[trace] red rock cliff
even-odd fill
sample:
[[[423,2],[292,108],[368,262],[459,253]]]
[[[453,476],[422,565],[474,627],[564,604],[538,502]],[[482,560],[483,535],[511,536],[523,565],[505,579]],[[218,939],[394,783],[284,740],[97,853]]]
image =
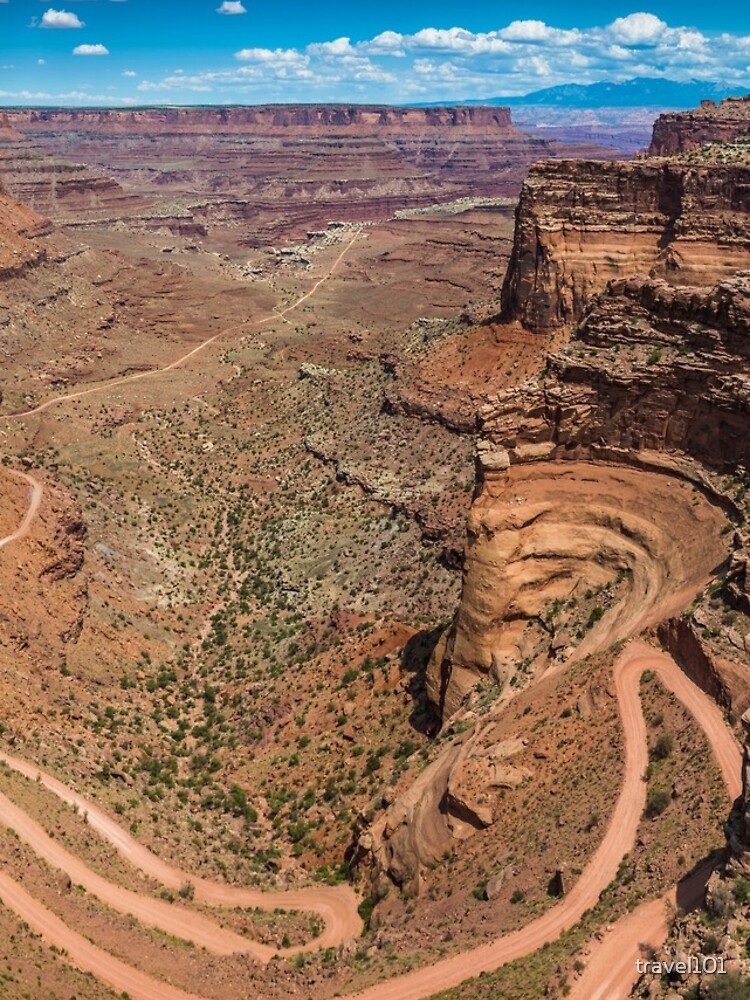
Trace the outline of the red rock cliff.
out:
[[[640,273],[663,278],[673,285],[702,284],[718,281],[750,265],[750,167],[743,164],[696,164],[674,161],[603,162],[570,160],[534,164],[524,185],[517,211],[514,245],[502,292],[502,310],[504,317],[521,321],[528,329],[541,330],[577,321],[591,297],[604,289],[608,281]]]
[[[662,114],[654,124],[652,141],[649,150],[650,156],[668,156],[688,152],[699,148],[709,142],[729,142],[750,137],[750,94],[742,98],[728,98],[717,105],[711,101],[704,101],[700,108],[684,112]]]
[[[8,113],[10,125],[23,132],[41,132],[50,131],[127,132],[204,131],[207,127],[230,132],[246,129],[332,127],[336,128],[375,127],[407,131],[424,128],[445,127],[508,129],[512,127],[509,107],[458,106],[452,107],[410,108],[370,105],[270,105],[239,107],[149,108],[124,110],[98,109],[18,109]]]

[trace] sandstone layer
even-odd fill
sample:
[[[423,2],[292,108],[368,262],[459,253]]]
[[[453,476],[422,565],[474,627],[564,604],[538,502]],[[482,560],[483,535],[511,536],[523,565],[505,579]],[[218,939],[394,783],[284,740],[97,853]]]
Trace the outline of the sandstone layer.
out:
[[[640,273],[662,278],[675,285],[709,284],[750,265],[750,168],[745,163],[701,166],[673,161],[649,160],[630,162],[549,161],[532,166],[523,188],[517,212],[514,245],[502,292],[502,311],[505,318],[520,320],[528,329],[541,330],[578,321],[592,295],[603,290],[608,281]]]
[[[45,251],[36,238],[47,234],[50,229],[49,223],[27,207],[19,204],[8,196],[0,186],[0,279],[20,274],[28,267],[33,265],[43,259]],[[2,325],[2,313],[0,313],[0,325]]]
[[[750,138],[750,95],[740,98],[728,98],[717,104],[711,100],[703,101],[700,108],[695,110],[662,114],[655,123],[649,153],[654,156],[668,156],[698,149],[707,143],[727,143]]]
[[[721,471],[750,463],[746,430],[748,417],[748,353],[750,349],[750,273],[745,272],[714,286],[675,288],[662,279],[639,277],[613,282],[587,308],[570,345],[547,359],[547,375],[508,393],[501,393],[484,407],[480,420],[483,434],[494,443],[509,449],[514,462],[538,457],[584,458],[608,448],[628,452],[679,452]]]
[[[488,469],[469,516],[461,603],[454,623],[438,644],[427,670],[427,694],[445,720],[456,714],[473,686],[485,677],[503,692],[520,685],[562,659],[603,648],[631,634],[633,630],[658,621],[667,595],[690,584],[699,590],[703,579],[724,557],[724,545],[717,539],[723,516],[710,506],[686,504],[689,488],[677,488],[670,476],[636,470],[570,462],[564,465],[532,462],[506,470]],[[674,543],[675,532],[697,539],[689,552]]]

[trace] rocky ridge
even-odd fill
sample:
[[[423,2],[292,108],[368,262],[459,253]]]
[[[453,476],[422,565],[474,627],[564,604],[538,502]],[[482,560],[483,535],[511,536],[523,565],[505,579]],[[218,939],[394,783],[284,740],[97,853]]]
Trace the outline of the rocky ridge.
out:
[[[686,112],[665,113],[655,122],[649,154],[653,156],[669,156],[697,149],[709,142],[727,143],[750,137],[750,95],[739,98],[732,97],[723,100],[717,105],[713,100],[704,100],[698,109]]]
[[[207,127],[230,131],[255,126],[262,128],[361,127],[368,131],[381,126],[409,131],[421,127],[454,127],[504,129],[512,128],[509,107],[453,106],[421,108],[398,107],[383,105],[284,105],[259,106],[115,109],[15,109],[6,113],[10,125],[20,131],[38,132],[70,130],[114,132],[135,129],[161,135],[173,129],[181,131],[204,131]]]

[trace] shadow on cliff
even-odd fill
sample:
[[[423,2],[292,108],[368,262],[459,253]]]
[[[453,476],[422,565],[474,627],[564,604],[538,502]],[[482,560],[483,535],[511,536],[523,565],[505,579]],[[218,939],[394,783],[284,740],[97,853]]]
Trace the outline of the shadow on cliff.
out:
[[[713,871],[722,866],[727,860],[727,849],[725,847],[715,849],[694,864],[692,868],[679,881],[676,888],[676,901],[678,911],[685,913],[703,907],[706,885]]]
[[[402,654],[402,671],[412,675],[406,689],[413,701],[413,707],[409,721],[415,730],[429,737],[435,736],[440,727],[440,719],[435,709],[427,699],[426,690],[426,676],[428,664],[443,630],[442,626],[426,629],[416,634],[407,642]]]

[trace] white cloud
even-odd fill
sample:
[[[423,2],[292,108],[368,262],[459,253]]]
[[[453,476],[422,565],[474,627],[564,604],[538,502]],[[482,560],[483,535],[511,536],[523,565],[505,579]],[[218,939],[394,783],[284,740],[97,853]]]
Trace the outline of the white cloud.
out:
[[[44,28],[63,29],[82,29],[85,25],[75,13],[50,8],[43,14],[40,27]]]
[[[485,32],[474,32],[460,26],[441,28],[426,26],[410,35],[388,29],[364,40],[343,36],[320,40],[299,48],[246,47],[234,52],[234,62],[205,71],[165,71],[163,78],[141,79],[138,90],[168,99],[189,101],[191,94],[210,94],[214,102],[363,101],[399,103],[414,100],[452,101],[525,94],[535,89],[573,82],[585,84],[606,80],[618,82],[641,76],[689,81],[693,79],[745,83],[750,91],[750,35],[706,34],[690,26],[670,25],[652,13],[641,11],[587,28],[559,28],[538,19],[519,19]]]
[[[73,55],[80,56],[106,56],[110,54],[108,49],[103,44],[83,44],[73,48]]]
[[[240,0],[224,0],[216,11],[219,13],[225,15],[239,15],[247,13],[247,10]]]
[[[349,37],[341,37],[329,42],[308,44],[306,51],[312,54],[327,56],[327,55],[338,56],[350,55],[354,53]]]
[[[135,71],[131,70],[125,70],[122,74],[123,77],[132,78],[137,77],[138,74]]]
[[[637,12],[624,17],[617,18],[610,26],[610,31],[615,40],[627,45],[648,45],[655,44],[664,33],[667,28],[667,24],[653,14],[644,12]]]
[[[368,42],[360,43],[359,47],[368,54],[385,55],[395,56],[400,58],[405,56],[405,52],[403,47],[404,37],[401,33],[389,30],[381,33]]]
[[[41,66],[46,65],[46,60],[42,58],[38,58],[40,59],[37,59],[37,65]]]

